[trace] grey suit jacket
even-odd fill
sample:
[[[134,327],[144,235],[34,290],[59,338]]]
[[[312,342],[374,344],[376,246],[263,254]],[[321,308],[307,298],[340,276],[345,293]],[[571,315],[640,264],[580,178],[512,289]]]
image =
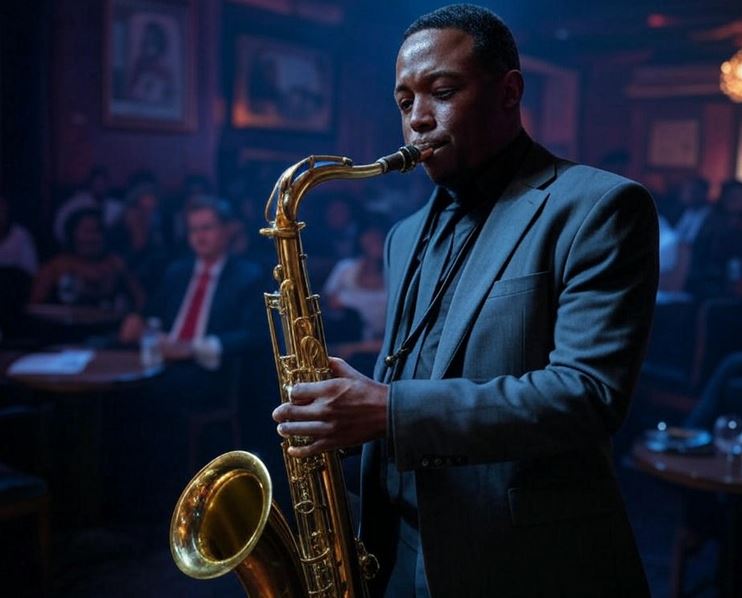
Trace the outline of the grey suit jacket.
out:
[[[648,596],[646,582],[611,464],[610,438],[625,416],[645,348],[657,285],[657,217],[651,197],[640,185],[613,174],[558,159],[534,143],[516,177],[491,211],[464,267],[446,319],[430,380],[402,380],[391,383],[388,446],[398,469],[415,471],[420,532],[429,586],[433,596],[564,597]],[[386,338],[376,370],[377,380],[385,374],[382,357],[396,348],[401,309],[413,265],[412,258],[431,211],[431,203],[395,226],[386,240],[386,263],[390,297]],[[369,549],[378,553],[383,571],[388,572],[397,534],[382,489],[382,443],[366,444],[362,462],[362,536]],[[384,587],[383,572],[376,588]]]

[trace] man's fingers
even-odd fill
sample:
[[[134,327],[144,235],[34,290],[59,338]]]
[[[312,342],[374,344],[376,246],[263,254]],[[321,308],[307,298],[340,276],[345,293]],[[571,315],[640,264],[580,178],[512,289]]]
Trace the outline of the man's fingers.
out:
[[[356,370],[347,363],[347,362],[340,358],[336,357],[330,357],[329,360],[330,369],[335,377],[342,378],[356,378],[361,374]]]
[[[323,439],[320,439],[310,444],[305,446],[288,447],[288,454],[292,457],[302,458],[319,454],[331,449],[330,448],[329,443]]]
[[[324,437],[333,431],[334,426],[326,422],[316,421],[293,421],[281,423],[277,427],[277,431],[282,437],[297,436],[306,436],[318,439]]]
[[[334,380],[327,380],[316,382],[298,383],[292,386],[289,391],[289,396],[292,403],[305,405],[323,396],[332,396],[336,383]]]
[[[284,403],[274,410],[272,416],[277,423],[292,421],[315,421],[323,419],[320,415],[323,413],[323,406],[316,403],[312,403],[305,405],[297,405],[290,403]]]

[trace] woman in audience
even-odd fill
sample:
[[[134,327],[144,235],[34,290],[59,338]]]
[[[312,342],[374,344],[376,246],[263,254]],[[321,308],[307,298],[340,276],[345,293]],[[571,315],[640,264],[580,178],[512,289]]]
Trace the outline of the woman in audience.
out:
[[[377,341],[383,337],[385,321],[386,292],[383,277],[383,252],[385,229],[380,223],[372,223],[364,226],[359,237],[360,257],[344,259],[338,262],[331,272],[324,288],[324,296],[332,309],[344,308],[353,309],[360,314],[363,326],[362,341]]]
[[[32,278],[38,269],[37,256],[32,238],[26,229],[12,221],[9,202],[0,195],[0,343],[15,337],[23,337],[25,325],[24,308],[28,300]]]
[[[166,248],[160,228],[159,207],[159,200],[154,187],[147,185],[136,187],[128,194],[123,216],[113,232],[111,245],[114,251],[123,258],[131,272],[143,286],[147,292],[152,292],[158,287],[169,262],[169,254]]]
[[[9,203],[4,197],[0,196],[0,268],[18,268],[30,276],[34,276],[39,268],[34,243],[30,234],[24,227],[16,223],[12,222]]]
[[[86,208],[76,212],[69,217],[65,229],[67,250],[53,258],[43,265],[34,283],[30,299],[31,303],[53,302],[74,305],[88,305],[124,311],[128,308],[141,308],[144,302],[144,294],[138,282],[130,273],[122,259],[107,250],[104,235],[102,218],[99,210]]]

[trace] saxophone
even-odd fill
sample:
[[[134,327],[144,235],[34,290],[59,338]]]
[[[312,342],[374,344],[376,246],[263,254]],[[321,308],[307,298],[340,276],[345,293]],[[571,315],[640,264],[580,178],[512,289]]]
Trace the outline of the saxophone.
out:
[[[235,450],[221,455],[201,469],[182,492],[171,518],[170,549],[177,566],[189,576],[206,580],[234,570],[248,596],[264,598],[281,597],[360,598],[368,595],[366,581],[374,576],[380,565],[354,536],[338,451],[305,458],[290,457],[287,447],[307,445],[312,439],[295,435],[282,443],[296,525],[296,535],[272,498],[271,479],[264,464],[253,454]],[[281,402],[289,401],[292,384],[324,380],[331,377],[318,295],[311,293],[300,235],[305,223],[297,221],[298,208],[305,195],[315,187],[330,180],[367,178],[398,170],[405,173],[430,156],[433,150],[409,145],[368,165],[354,166],[350,159],[337,156],[310,156],[290,167],[280,176],[266,204],[265,213],[269,225],[259,233],[274,240],[278,261],[273,273],[279,291],[264,294]],[[276,213],[271,221],[270,212],[274,203]]]

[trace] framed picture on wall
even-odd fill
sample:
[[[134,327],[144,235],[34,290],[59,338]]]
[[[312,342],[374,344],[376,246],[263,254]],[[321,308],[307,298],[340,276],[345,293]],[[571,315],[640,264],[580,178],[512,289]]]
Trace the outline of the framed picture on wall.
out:
[[[329,53],[287,42],[243,34],[237,38],[233,101],[232,106],[232,125],[238,128],[280,129],[323,133],[330,130],[332,122],[333,86],[332,62]]]
[[[195,50],[194,7],[193,0],[106,0],[104,13],[103,68],[103,121],[109,126],[170,131],[190,131],[196,128],[195,95]]]
[[[700,125],[698,120],[690,118],[689,119],[657,120],[652,123],[649,131],[648,152],[648,163],[653,167],[686,168],[691,169],[696,167],[699,159]]]

